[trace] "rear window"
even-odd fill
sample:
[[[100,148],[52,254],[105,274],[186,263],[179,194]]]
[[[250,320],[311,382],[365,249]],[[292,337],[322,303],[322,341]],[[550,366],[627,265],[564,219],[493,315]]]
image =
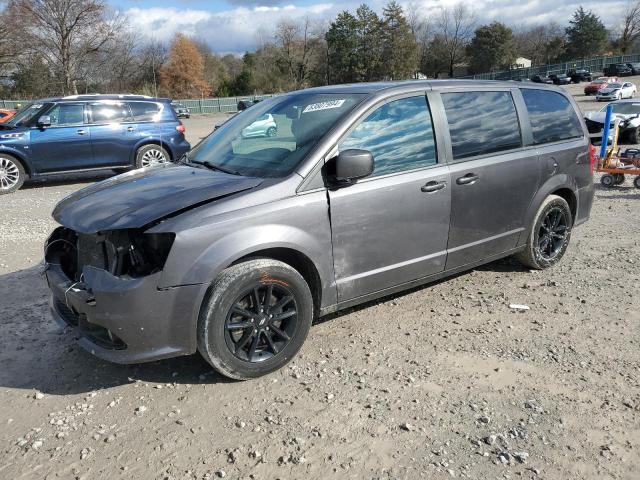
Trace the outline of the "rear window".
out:
[[[583,133],[582,126],[572,105],[566,97],[557,92],[534,89],[521,89],[528,112],[532,129],[534,144],[540,144],[582,137]]]
[[[160,106],[156,103],[152,102],[130,102],[129,104],[134,120],[138,122],[151,121],[158,121],[159,119]],[[177,105],[176,108],[181,108],[181,105]]]
[[[522,145],[519,123],[513,99],[510,92],[458,92],[441,94],[444,105],[450,132],[454,160],[517,148]]]

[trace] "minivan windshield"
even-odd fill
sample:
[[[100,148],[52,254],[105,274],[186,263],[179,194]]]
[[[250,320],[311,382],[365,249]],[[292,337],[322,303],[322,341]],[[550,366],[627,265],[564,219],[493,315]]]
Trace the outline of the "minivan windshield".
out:
[[[259,103],[241,112],[223,124],[193,149],[188,156],[188,162],[201,164],[230,173],[246,176],[265,177],[284,177],[295,169],[307,154],[337,121],[364,99],[365,94],[313,93],[300,92],[275,97]]]
[[[17,127],[25,125],[29,123],[31,119],[32,119],[41,112],[48,108],[52,104],[48,103],[31,103],[26,106],[17,113],[9,120],[4,125],[12,127]]]

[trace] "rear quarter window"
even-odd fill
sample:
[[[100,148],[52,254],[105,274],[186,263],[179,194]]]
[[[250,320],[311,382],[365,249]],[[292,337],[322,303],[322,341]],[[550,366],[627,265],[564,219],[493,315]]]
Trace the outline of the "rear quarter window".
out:
[[[522,143],[519,122],[514,102],[511,93],[506,91],[484,91],[476,92],[462,92],[442,93],[442,98],[448,122],[452,145],[453,160],[457,160],[475,156],[509,150],[520,147]]]
[[[154,102],[130,102],[129,104],[133,117],[134,121],[139,122],[145,122],[158,121],[159,119],[160,106]]]
[[[522,89],[522,94],[529,114],[534,142],[536,144],[541,144],[583,137],[582,126],[573,106],[565,96],[557,92],[535,89]]]

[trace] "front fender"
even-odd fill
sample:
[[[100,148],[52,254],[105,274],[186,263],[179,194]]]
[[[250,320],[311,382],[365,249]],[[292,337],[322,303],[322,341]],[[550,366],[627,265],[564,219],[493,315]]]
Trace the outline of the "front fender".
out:
[[[529,226],[532,225],[535,215],[545,198],[553,192],[562,189],[569,189],[573,194],[575,199],[577,200],[577,185],[574,178],[566,174],[558,174],[548,179],[541,186],[532,200],[527,211],[524,224],[525,229],[518,241],[517,246],[521,246],[525,244],[529,231]]]
[[[33,173],[33,169],[31,164],[29,160],[24,151],[19,150],[17,146],[12,145],[0,144],[0,154],[6,154],[11,155],[21,161],[28,175],[31,176]]]

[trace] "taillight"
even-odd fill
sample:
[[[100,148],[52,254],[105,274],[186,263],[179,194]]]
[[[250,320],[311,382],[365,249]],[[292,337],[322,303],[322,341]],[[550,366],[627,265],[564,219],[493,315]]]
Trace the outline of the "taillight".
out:
[[[185,126],[183,124],[179,124],[181,125],[176,126],[176,129],[179,133],[184,134],[186,129],[185,130]]]
[[[590,172],[593,176],[593,174],[596,168],[597,157],[596,156],[596,148],[593,144],[589,144],[589,162]]]

